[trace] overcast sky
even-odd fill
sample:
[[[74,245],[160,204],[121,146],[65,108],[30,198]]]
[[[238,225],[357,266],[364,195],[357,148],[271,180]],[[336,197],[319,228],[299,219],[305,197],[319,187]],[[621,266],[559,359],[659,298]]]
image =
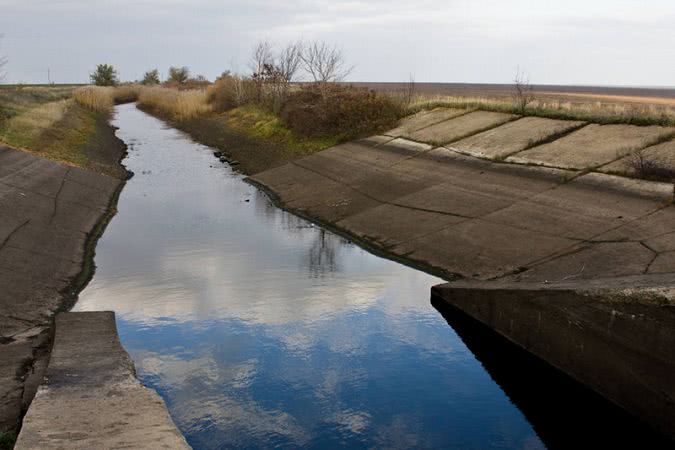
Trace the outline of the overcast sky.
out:
[[[124,81],[140,78],[145,70],[157,67],[164,76],[170,65],[188,65],[193,73],[213,78],[226,69],[247,72],[249,54],[255,42],[263,38],[280,44],[297,39],[320,39],[339,46],[354,67],[350,81],[405,81],[412,72],[416,81],[502,83],[511,81],[519,65],[535,84],[567,84],[675,86],[675,0],[372,0],[368,1],[310,0],[263,1],[201,0],[0,0],[0,33],[4,33],[0,53],[9,57],[6,82],[46,82],[49,67],[54,82],[85,82],[97,63],[106,62],[115,65]]]

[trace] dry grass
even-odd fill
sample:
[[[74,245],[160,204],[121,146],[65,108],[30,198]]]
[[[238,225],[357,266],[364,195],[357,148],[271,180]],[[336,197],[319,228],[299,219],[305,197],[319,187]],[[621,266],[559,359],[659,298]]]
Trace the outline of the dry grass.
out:
[[[200,90],[188,90],[180,91],[173,89],[161,87],[142,87],[138,99],[138,103],[143,107],[149,108],[156,111],[161,115],[174,120],[185,120],[206,114],[212,111],[212,106],[208,103],[206,91]]]
[[[654,104],[610,101],[604,101],[588,99],[579,101],[542,96],[538,96],[525,110],[525,115],[572,120],[581,120],[604,124],[609,123],[620,123],[642,125],[660,125],[671,126],[675,125],[675,104],[663,103]],[[501,97],[448,96],[429,95],[419,95],[412,99],[408,107],[410,112],[441,106],[486,110],[513,113],[517,113],[516,108],[510,99]]]
[[[84,86],[76,89],[73,93],[73,99],[82,106],[92,111],[100,113],[110,113],[112,110],[115,102],[114,99],[114,88],[110,87],[90,86]]]
[[[0,139],[5,142],[11,145],[21,147],[31,147],[36,140],[48,129],[61,120],[62,120],[68,108],[72,105],[72,101],[68,100],[59,100],[52,102],[44,103],[27,110],[13,117],[6,122],[0,132]]]
[[[114,87],[113,95],[114,103],[117,104],[128,103],[133,102],[138,100],[142,86],[138,84],[125,84]]]

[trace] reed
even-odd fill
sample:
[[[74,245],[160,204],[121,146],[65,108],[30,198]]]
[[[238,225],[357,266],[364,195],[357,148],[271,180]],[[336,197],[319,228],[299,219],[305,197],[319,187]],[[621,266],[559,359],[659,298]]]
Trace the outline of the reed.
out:
[[[114,88],[110,87],[90,86],[84,86],[74,90],[73,95],[73,99],[80,105],[92,111],[100,113],[111,113],[114,105]]]
[[[208,103],[206,91],[200,90],[187,90],[181,91],[173,89],[161,87],[142,87],[138,98],[138,102],[141,107],[145,107],[154,110],[161,115],[174,120],[187,120],[211,112],[213,107]]]

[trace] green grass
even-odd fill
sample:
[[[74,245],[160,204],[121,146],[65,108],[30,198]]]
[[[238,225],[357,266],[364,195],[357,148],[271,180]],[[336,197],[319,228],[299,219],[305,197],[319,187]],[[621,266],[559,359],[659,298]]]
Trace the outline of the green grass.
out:
[[[13,449],[16,441],[16,435],[12,432],[0,432],[0,450],[9,450]]]
[[[290,152],[302,154],[310,154],[333,146],[340,142],[340,136],[330,136],[308,137],[299,134],[287,128],[279,117],[261,107],[253,105],[248,105],[231,110],[224,114],[228,126],[235,130],[253,138],[284,145]]]

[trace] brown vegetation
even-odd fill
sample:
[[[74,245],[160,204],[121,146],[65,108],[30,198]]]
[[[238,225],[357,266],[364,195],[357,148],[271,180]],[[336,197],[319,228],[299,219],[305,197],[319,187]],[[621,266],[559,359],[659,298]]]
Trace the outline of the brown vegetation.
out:
[[[205,91],[201,90],[179,90],[162,87],[142,87],[139,93],[138,102],[140,106],[153,110],[165,117],[175,120],[187,120],[207,113],[213,110],[207,101],[207,95]]]

